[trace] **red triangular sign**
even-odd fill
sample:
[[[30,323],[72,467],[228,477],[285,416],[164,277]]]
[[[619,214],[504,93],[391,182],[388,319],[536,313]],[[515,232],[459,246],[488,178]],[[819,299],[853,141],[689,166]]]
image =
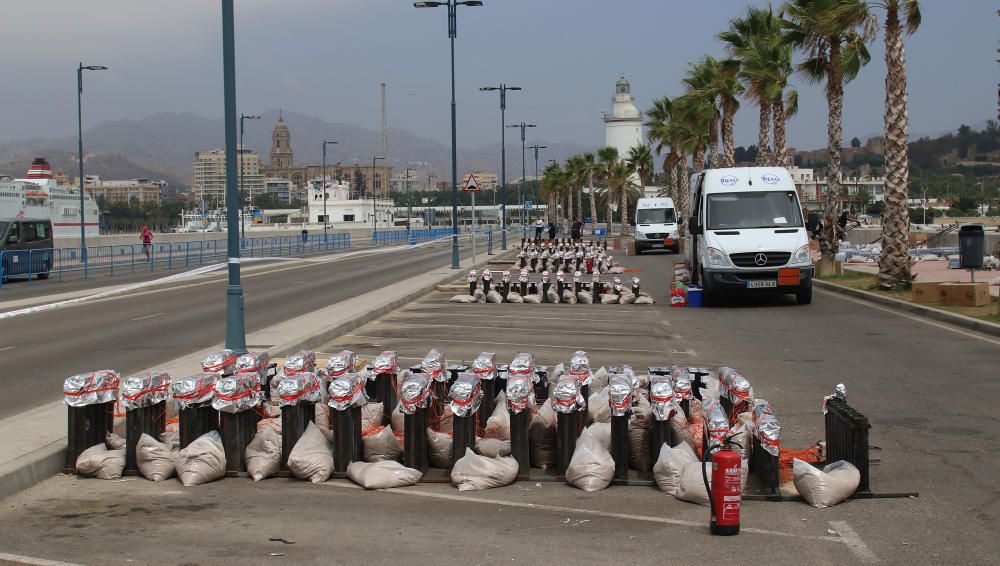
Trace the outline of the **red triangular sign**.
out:
[[[473,174],[470,174],[464,189],[465,192],[480,192],[481,190],[480,186]]]

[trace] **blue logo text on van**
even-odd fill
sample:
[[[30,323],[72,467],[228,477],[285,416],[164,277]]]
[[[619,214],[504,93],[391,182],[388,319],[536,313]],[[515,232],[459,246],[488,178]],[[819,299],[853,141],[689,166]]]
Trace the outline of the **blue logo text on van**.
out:
[[[724,186],[735,186],[739,179],[735,176],[727,175],[720,178],[720,183]]]
[[[776,185],[780,182],[780,178],[776,175],[770,174],[766,174],[761,177],[762,181],[768,184]]]

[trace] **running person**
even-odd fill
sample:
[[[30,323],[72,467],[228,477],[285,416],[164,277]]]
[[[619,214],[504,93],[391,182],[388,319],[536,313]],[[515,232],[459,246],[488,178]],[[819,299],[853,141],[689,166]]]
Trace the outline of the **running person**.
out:
[[[147,226],[143,226],[140,236],[142,243],[144,253],[146,257],[147,261],[151,261],[151,244],[153,237],[152,233]]]

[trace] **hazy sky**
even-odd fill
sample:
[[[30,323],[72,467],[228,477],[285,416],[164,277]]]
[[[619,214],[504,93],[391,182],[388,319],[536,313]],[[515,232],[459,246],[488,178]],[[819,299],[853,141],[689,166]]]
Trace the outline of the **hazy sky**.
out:
[[[456,63],[460,147],[476,147],[499,139],[498,94],[478,92],[479,87],[504,82],[525,88],[508,96],[508,123],[523,120],[539,124],[534,136],[545,141],[603,145],[602,110],[608,109],[618,73],[629,75],[639,107],[644,110],[656,96],[680,94],[685,65],[705,54],[722,55],[723,49],[713,36],[746,9],[744,0],[486,0],[483,8],[459,8]],[[3,0],[0,22],[0,139],[75,135],[75,68],[78,62],[107,65],[110,71],[88,73],[85,82],[85,125],[111,119],[140,118],[162,111],[189,111],[209,118],[222,116],[220,1],[214,0]],[[388,82],[389,125],[446,143],[449,139],[449,80],[446,9],[417,10],[404,0],[236,0],[238,111],[250,113],[283,107],[331,121],[353,123],[376,130],[379,124],[379,82]],[[936,133],[996,116],[998,4],[985,0],[923,0],[923,27],[907,42],[911,133]],[[873,61],[846,90],[845,138],[879,133],[883,129],[884,65],[881,34],[872,48]],[[825,146],[826,104],[821,87],[798,80],[801,113],[789,124],[789,143],[802,149]],[[756,142],[756,110],[745,102],[737,118],[737,144]]]

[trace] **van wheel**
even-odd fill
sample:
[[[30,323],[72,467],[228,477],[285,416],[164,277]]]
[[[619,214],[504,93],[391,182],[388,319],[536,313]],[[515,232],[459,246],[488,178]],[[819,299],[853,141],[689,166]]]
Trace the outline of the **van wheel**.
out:
[[[702,303],[704,307],[710,307],[717,306],[718,302],[717,292],[714,288],[710,287],[708,278],[707,278],[702,270],[700,273],[700,282],[702,289]]]
[[[796,300],[798,305],[806,305],[811,304],[812,300],[812,286],[811,281],[808,284],[797,292],[796,293]]]
[[[45,273],[40,273],[36,274],[36,278],[41,280],[45,280],[49,278],[49,272],[43,272]]]
[[[643,250],[640,246],[636,245],[635,250],[635,255],[637,256],[642,255],[643,251]]]

